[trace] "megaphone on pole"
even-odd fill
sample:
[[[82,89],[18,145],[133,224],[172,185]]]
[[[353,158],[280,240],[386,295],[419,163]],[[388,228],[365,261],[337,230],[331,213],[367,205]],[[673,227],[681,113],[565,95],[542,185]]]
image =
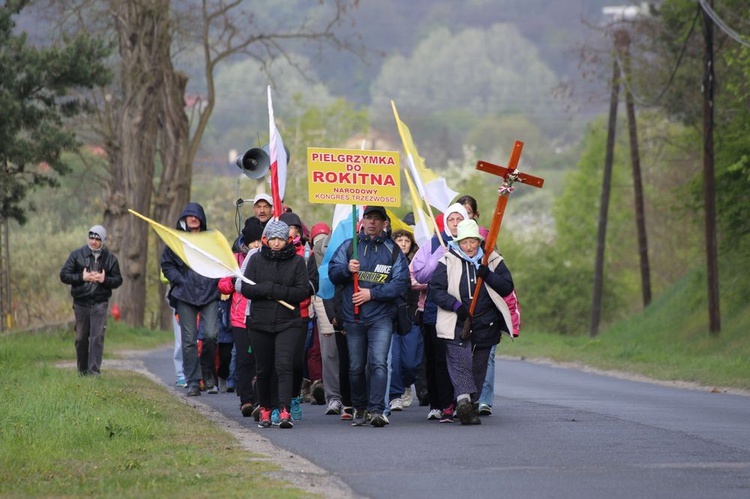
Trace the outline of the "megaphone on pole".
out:
[[[254,180],[258,180],[264,177],[270,168],[270,155],[269,143],[260,148],[253,148],[247,151],[236,159],[236,164],[243,172],[246,176]],[[290,154],[288,149],[285,145],[284,148],[288,165],[290,158]]]
[[[257,180],[263,178],[270,168],[270,158],[267,152],[260,148],[253,148],[236,158],[236,164],[243,172],[249,178]]]

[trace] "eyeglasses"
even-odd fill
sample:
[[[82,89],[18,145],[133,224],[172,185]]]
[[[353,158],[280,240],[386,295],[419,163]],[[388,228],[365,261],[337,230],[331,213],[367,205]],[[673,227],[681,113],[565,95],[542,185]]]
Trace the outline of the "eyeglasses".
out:
[[[90,233],[88,237],[90,239],[98,240],[101,241],[101,237],[97,234],[93,233]]]

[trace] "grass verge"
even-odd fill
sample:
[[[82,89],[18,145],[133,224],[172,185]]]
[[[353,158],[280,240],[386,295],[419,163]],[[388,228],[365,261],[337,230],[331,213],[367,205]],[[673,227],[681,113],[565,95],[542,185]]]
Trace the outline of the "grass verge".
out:
[[[709,335],[707,309],[705,299],[705,275],[701,272],[691,272],[666,294],[655,301],[645,311],[603,331],[593,339],[587,335],[566,336],[541,332],[523,331],[520,339],[510,344],[506,338],[498,348],[498,354],[532,358],[545,358],[560,362],[576,362],[599,369],[621,371],[638,374],[658,380],[690,382],[706,386],[750,390],[750,324],[750,305],[736,300],[734,306],[726,307],[723,313],[721,332],[717,335]],[[726,295],[730,303],[738,291],[729,289],[733,282],[730,276],[727,280]]]
[[[5,379],[0,408],[0,480],[3,497],[53,496],[142,497],[246,497],[250,495],[272,497],[306,497],[305,492],[268,477],[277,467],[243,450],[233,437],[171,395],[164,388],[135,373],[109,370],[101,377],[79,377],[74,369],[55,368],[57,362],[74,358],[73,332],[63,331],[56,333],[8,335],[0,339],[0,363],[4,368]],[[118,349],[145,349],[167,344],[173,339],[170,333],[131,329],[118,325],[108,330],[104,356],[111,356]]]

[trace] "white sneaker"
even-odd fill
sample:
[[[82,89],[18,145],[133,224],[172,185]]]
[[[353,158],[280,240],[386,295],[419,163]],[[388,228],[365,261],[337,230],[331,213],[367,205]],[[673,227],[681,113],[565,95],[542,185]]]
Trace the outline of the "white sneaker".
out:
[[[390,400],[389,406],[391,411],[402,411],[403,409],[403,404],[401,398],[397,398]]]
[[[328,403],[326,413],[326,415],[337,415],[341,413],[342,406],[341,402],[337,399],[333,399]]]
[[[227,391],[227,382],[225,379],[219,378],[218,379],[218,383],[219,391],[222,393],[226,393]]]
[[[431,409],[428,414],[427,419],[430,420],[437,420],[441,419],[442,415],[442,411],[439,409]]]
[[[488,416],[492,414],[492,407],[487,404],[481,403],[483,404],[479,404],[478,409],[478,414],[481,416]]]
[[[407,408],[411,405],[413,400],[411,387],[407,387],[404,393],[401,397],[402,404],[403,408]]]

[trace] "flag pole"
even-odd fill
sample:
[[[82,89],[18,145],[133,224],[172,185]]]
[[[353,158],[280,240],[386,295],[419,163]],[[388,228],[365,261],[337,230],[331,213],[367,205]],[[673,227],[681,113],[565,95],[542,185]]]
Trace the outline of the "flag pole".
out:
[[[358,243],[357,224],[358,220],[357,213],[357,208],[356,204],[352,204],[352,211],[353,234],[352,243],[352,258],[358,261]],[[359,291],[359,276],[357,271],[353,275],[353,292],[356,293]],[[354,311],[355,323],[359,318],[359,306],[354,304]]]
[[[432,209],[423,186],[423,183],[419,177],[419,182],[417,183],[418,191],[421,191],[420,194],[427,207],[428,214],[432,222],[433,227],[436,233],[442,248],[446,246],[432,211]],[[404,138],[401,121],[394,101],[391,100],[392,107],[397,124],[397,128],[402,141],[402,144],[406,150],[409,164],[413,169],[412,175],[415,181],[417,180],[418,173],[414,167],[414,160],[410,151],[406,147],[405,145],[407,141]]]

